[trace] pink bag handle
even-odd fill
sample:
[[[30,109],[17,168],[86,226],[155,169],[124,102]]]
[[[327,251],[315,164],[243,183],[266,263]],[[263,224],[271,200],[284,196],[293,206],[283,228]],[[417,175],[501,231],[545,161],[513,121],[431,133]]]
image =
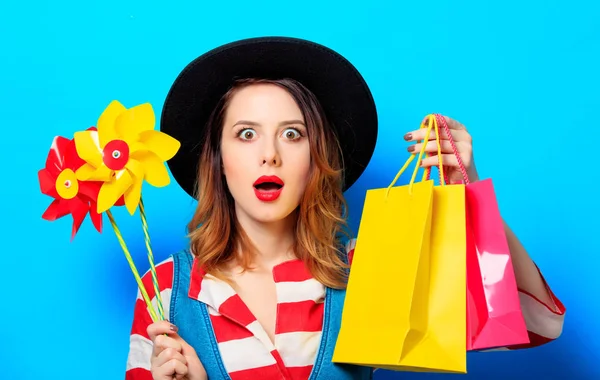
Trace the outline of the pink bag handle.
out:
[[[460,172],[463,176],[464,184],[467,185],[470,183],[467,172],[461,157],[457,150],[455,142],[453,138],[449,127],[446,120],[442,115],[438,114],[434,114],[438,123],[442,125],[442,127],[447,135],[453,151],[453,153],[457,160]],[[449,183],[448,181],[446,167],[444,167],[443,173],[444,179],[444,183]],[[426,179],[429,180],[430,179],[431,167],[428,167]],[[433,156],[433,153],[430,153],[429,156]]]

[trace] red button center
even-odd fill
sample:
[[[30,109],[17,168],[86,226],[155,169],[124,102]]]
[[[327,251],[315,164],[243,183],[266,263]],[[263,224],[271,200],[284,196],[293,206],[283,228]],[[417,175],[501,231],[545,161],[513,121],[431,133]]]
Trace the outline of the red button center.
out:
[[[103,150],[103,162],[109,169],[114,170],[120,170],[124,168],[127,163],[129,159],[129,149],[128,145],[125,141],[119,140],[112,140],[106,144]]]

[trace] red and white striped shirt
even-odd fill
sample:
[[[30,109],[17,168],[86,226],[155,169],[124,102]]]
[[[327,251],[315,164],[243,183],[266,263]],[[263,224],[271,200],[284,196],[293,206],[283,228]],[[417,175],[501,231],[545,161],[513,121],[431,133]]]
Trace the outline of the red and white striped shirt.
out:
[[[193,268],[188,295],[207,305],[223,363],[232,380],[281,378],[281,373],[289,380],[308,380],[319,346],[323,318],[325,287],[313,278],[300,260],[291,260],[278,265],[273,270],[278,304],[274,345],[264,330],[236,292],[227,284]],[[505,349],[526,348],[542,345],[561,335],[565,310],[561,302],[552,294],[554,305],[546,305],[528,293],[520,290],[520,299],[531,342],[527,346],[509,347]],[[138,291],[130,340],[130,348],[126,368],[126,380],[151,380],[150,365],[152,343],[145,330],[152,321],[143,299]],[[156,266],[165,315],[169,315],[169,303],[173,278],[173,259],[169,258]],[[156,301],[150,273],[146,273],[142,279],[149,295],[156,307]],[[348,247],[348,255],[351,262],[354,244],[354,240]]]

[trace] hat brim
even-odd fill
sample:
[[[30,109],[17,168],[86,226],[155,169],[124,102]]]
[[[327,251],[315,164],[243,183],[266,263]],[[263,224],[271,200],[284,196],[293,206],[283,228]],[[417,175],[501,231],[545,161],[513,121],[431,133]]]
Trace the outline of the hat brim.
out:
[[[374,152],[378,130],[377,112],[373,97],[366,82],[359,72],[348,60],[329,48],[306,40],[284,37],[263,37],[242,40],[223,45],[202,55],[187,65],[174,82],[166,98],[161,115],[160,130],[181,142],[180,150],[168,163],[172,176],[189,195],[194,197],[201,146],[200,142],[209,117],[220,99],[229,89],[235,79],[250,78],[282,79],[290,78],[298,81],[314,93],[321,104],[329,121],[334,128],[342,149],[344,177],[343,190],[347,190],[360,176],[366,168]]]

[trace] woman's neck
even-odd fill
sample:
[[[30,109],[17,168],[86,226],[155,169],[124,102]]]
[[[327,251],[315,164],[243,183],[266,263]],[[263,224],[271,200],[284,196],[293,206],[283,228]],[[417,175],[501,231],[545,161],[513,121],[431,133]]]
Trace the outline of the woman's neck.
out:
[[[245,215],[238,215],[238,221],[241,227],[255,247],[257,255],[254,259],[254,265],[261,267],[271,267],[285,261],[295,258],[292,248],[295,238],[294,234],[296,219],[295,213],[293,213],[285,219],[271,223],[262,223],[252,219]]]

